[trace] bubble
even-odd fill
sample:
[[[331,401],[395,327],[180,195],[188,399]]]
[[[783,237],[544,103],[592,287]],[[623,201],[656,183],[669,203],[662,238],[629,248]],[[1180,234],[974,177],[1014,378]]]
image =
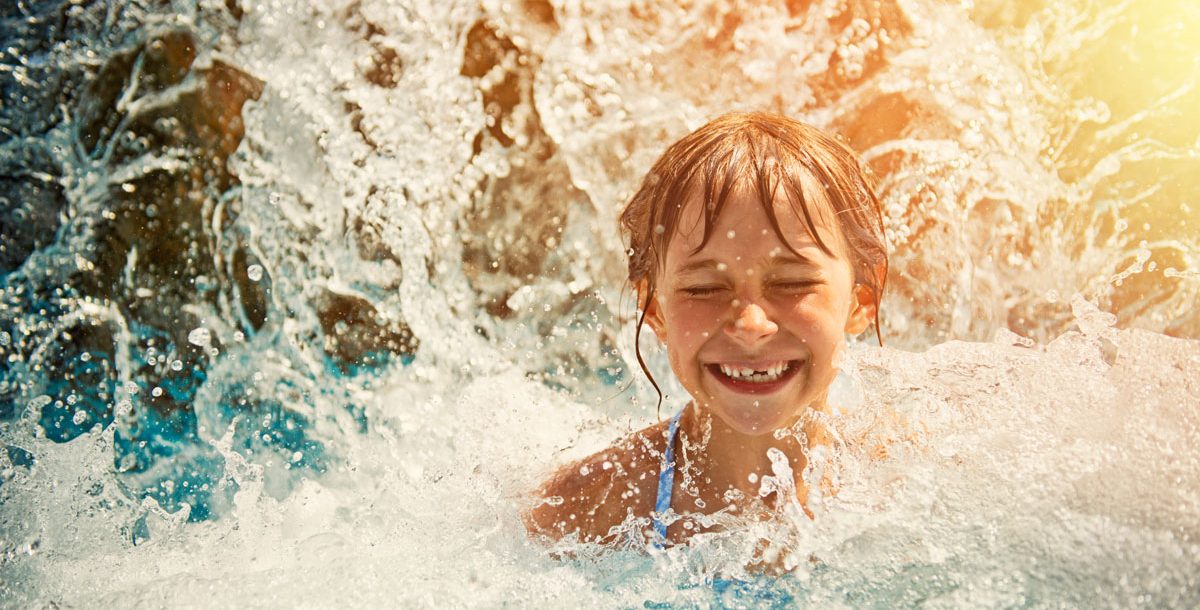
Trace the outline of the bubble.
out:
[[[123,418],[128,417],[133,413],[133,405],[132,401],[126,398],[117,402],[113,410],[115,416]]]
[[[151,395],[154,397],[159,397],[163,394],[163,390],[160,386],[155,386],[151,391]]]
[[[199,347],[207,347],[211,342],[211,331],[204,327],[199,327],[190,331],[187,338],[188,342]]]
[[[72,419],[73,423],[77,425],[82,425],[87,421],[88,417],[88,413],[83,410],[78,410],[73,414]]]
[[[170,365],[171,370],[176,371],[181,371],[183,367],[183,363],[177,359],[171,362]]]
[[[726,237],[729,239],[734,239],[736,236],[736,232],[733,230],[731,230],[727,232]]]
[[[252,264],[247,269],[247,275],[250,280],[256,282],[262,280],[264,274],[263,266],[256,264]]]

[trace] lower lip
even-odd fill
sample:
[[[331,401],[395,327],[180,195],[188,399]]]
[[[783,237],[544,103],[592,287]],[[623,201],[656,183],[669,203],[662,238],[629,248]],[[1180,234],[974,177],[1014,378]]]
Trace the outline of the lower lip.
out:
[[[722,373],[718,364],[705,365],[709,373],[726,387],[738,393],[757,395],[770,394],[780,389],[790,381],[798,372],[803,363],[799,361],[792,361],[788,369],[776,380],[768,382],[756,382],[734,379]]]

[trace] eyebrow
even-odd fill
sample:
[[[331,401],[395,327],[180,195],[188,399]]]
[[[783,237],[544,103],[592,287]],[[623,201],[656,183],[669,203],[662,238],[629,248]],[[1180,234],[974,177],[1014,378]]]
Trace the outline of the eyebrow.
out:
[[[676,270],[676,273],[685,273],[717,267],[719,263],[714,259],[703,259],[687,263]]]
[[[771,258],[775,262],[774,266],[788,266],[819,267],[818,263],[810,258],[802,255],[797,255],[789,251],[785,251],[785,253]]]
[[[815,268],[821,266],[810,258],[784,250],[785,251],[777,256],[770,257],[771,266],[775,267],[796,266],[811,268]],[[714,259],[709,258],[689,262],[683,265],[674,272],[678,274],[683,274],[695,271],[717,268],[720,263]]]

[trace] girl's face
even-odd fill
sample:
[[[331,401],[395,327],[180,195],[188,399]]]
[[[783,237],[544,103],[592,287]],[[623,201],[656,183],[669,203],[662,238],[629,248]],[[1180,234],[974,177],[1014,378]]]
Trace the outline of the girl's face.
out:
[[[872,318],[875,304],[870,289],[857,284],[838,228],[813,216],[822,241],[832,249],[832,256],[822,251],[802,220],[792,211],[781,190],[774,201],[777,221],[798,257],[777,237],[754,191],[740,187],[731,194],[707,244],[696,252],[704,237],[700,201],[694,196],[685,206],[657,278],[656,298],[649,304],[645,318],[667,348],[672,369],[699,406],[709,409],[736,432],[758,435],[789,425],[810,406],[823,407],[846,333],[861,334]],[[811,202],[810,209],[822,207],[823,202]]]

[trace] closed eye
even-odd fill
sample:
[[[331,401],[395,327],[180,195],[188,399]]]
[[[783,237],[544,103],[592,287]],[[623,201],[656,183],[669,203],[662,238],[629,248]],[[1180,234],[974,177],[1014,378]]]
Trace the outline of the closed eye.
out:
[[[712,296],[720,293],[725,290],[724,286],[714,285],[700,285],[698,286],[689,286],[678,289],[684,294],[693,297],[699,297]]]
[[[775,282],[771,284],[771,288],[788,292],[795,292],[809,290],[823,283],[819,280],[797,280],[793,281],[785,281]]]

